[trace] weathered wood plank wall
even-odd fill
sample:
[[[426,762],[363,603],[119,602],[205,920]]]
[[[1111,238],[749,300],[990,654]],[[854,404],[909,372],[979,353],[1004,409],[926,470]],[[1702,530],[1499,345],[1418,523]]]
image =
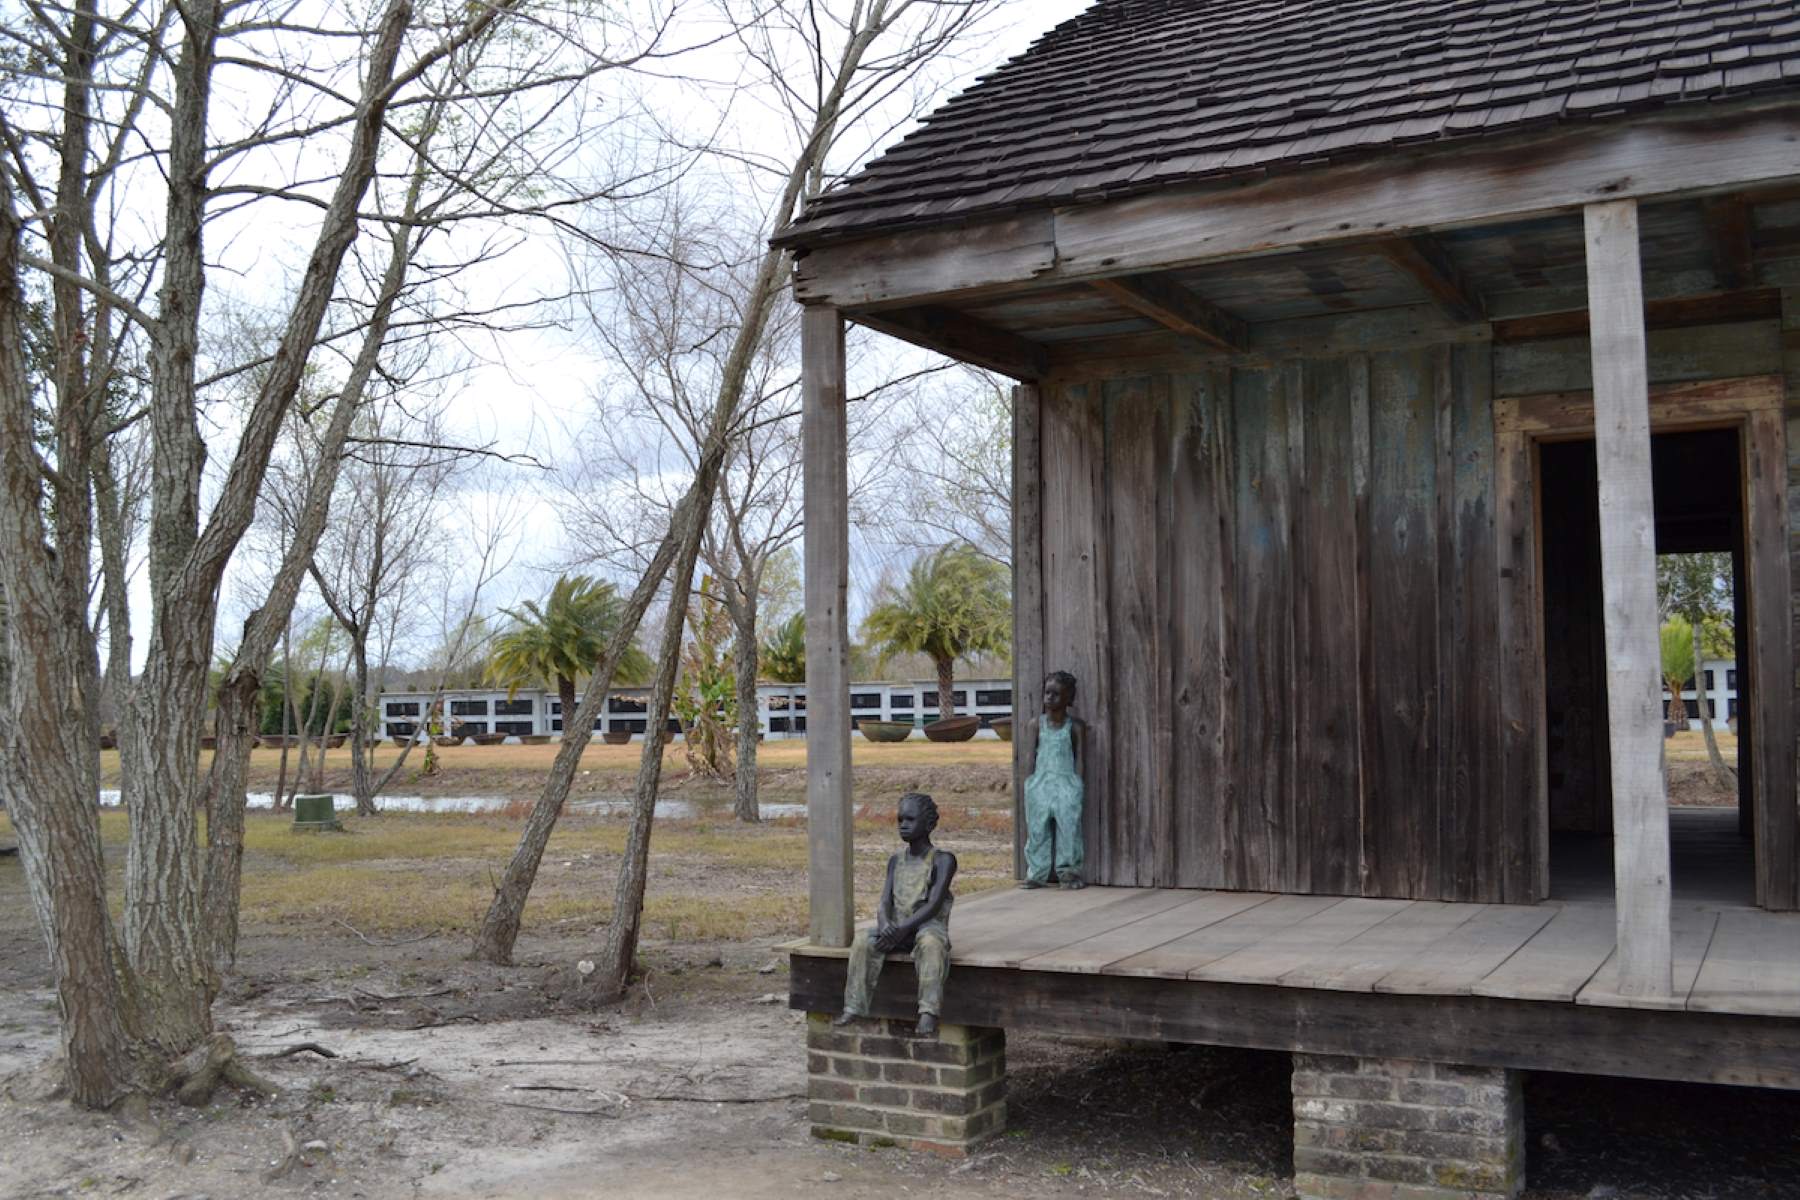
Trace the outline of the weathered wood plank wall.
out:
[[[1505,868],[1482,862],[1502,838],[1496,517],[1490,347],[1475,344],[1049,386],[1041,405],[1043,670],[1070,669],[1080,678],[1079,709],[1095,729],[1087,769],[1091,872],[1103,883],[1503,899]]]
[[[1531,903],[1548,892],[1542,608],[1539,593],[1536,449],[1529,433],[1494,426],[1495,396],[1587,386],[1586,339],[1521,345],[1466,342],[1249,365],[1197,361],[1191,369],[1094,370],[1046,381],[1038,408],[1039,554],[1041,653],[1024,647],[1031,674],[1066,668],[1079,677],[1078,710],[1094,729],[1085,766],[1089,871],[1098,882]],[[1654,383],[1780,370],[1779,331],[1767,322],[1652,333],[1649,350]],[[1794,905],[1795,869],[1769,862],[1770,903]],[[1793,791],[1792,733],[1782,745],[1790,761],[1770,780]],[[1767,719],[1791,725],[1794,697],[1785,697]],[[1800,596],[1800,557],[1779,559]],[[1800,619],[1789,604],[1757,621]],[[1787,496],[1800,493],[1800,449]]]

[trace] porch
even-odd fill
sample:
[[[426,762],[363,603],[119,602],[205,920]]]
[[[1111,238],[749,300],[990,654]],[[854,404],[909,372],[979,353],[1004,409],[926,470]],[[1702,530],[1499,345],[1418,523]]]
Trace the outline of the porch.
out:
[[[942,1017],[953,1024],[1338,1055],[1800,1089],[1800,917],[1683,894],[1672,911],[1673,988],[1669,997],[1626,996],[1618,986],[1617,919],[1611,899],[1553,899],[1530,906],[1181,889],[1095,887],[1075,892],[1002,889],[958,900],[953,929],[953,971]],[[829,1013],[841,1005],[847,950],[800,943],[792,948],[791,1007]],[[903,956],[882,974],[874,1015],[903,1021],[916,1010],[915,979]]]

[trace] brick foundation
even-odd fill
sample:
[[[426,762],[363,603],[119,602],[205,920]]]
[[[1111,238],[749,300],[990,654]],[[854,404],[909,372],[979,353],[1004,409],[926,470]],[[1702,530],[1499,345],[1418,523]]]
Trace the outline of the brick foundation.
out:
[[[1519,1072],[1408,1060],[1334,1057],[1295,1054],[1293,1071],[1295,1188],[1304,1200],[1512,1200],[1524,1186],[1523,1107]]]
[[[1005,1128],[1005,1039],[1003,1030],[943,1024],[936,1038],[918,1038],[910,1022],[866,1019],[835,1029],[827,1015],[814,1013],[808,1017],[809,1114],[814,1137],[873,1145],[896,1145],[956,1156]]]

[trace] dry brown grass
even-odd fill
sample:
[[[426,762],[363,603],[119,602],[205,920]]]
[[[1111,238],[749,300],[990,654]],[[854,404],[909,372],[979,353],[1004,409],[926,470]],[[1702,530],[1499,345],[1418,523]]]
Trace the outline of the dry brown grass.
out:
[[[368,818],[345,817],[343,833],[296,833],[287,815],[253,811],[247,818],[242,910],[247,932],[325,928],[340,920],[373,937],[437,930],[455,936],[471,935],[491,896],[493,883],[516,847],[522,824],[501,814],[397,814]],[[781,821],[746,827],[727,818],[660,821],[654,831],[644,925],[647,936],[675,941],[709,942],[803,934],[806,915],[807,839],[803,821]],[[566,816],[552,837],[524,919],[527,931],[586,932],[610,919],[613,886],[628,827],[622,818]],[[1007,814],[945,805],[942,841],[960,855],[959,894],[968,895],[1011,882],[1011,839]],[[887,855],[897,847],[889,803],[866,804],[856,820],[858,893],[866,910],[873,907]],[[110,808],[99,814],[117,908],[128,818]],[[11,831],[0,812],[0,835]]]
[[[1668,755],[1671,759],[1705,761],[1708,757],[1702,731],[1683,731],[1666,740],[1665,744]],[[1738,737],[1722,724],[1715,729],[1715,737],[1722,755],[1728,763],[1735,764],[1737,759]]]

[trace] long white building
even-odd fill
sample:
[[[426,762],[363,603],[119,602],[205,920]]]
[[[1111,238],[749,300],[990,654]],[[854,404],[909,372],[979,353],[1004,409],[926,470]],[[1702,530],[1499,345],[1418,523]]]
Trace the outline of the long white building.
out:
[[[428,722],[434,701],[440,702],[439,728],[467,735],[495,733],[520,736],[559,735],[563,732],[562,704],[554,690],[521,688],[509,698],[505,689],[455,689],[438,694],[418,691],[384,692],[379,698],[382,735],[397,739],[418,735]],[[936,681],[875,681],[850,685],[852,720],[909,721],[919,726],[939,716]],[[801,684],[766,683],[759,685],[757,720],[767,739],[803,737],[806,730],[806,687]],[[1011,679],[971,679],[956,683],[955,704],[958,714],[982,717],[981,737],[992,738],[991,720],[1013,716],[1013,691]],[[596,733],[622,731],[641,736],[646,730],[650,691],[647,686],[611,690],[594,725]],[[669,731],[680,736],[680,724],[671,717]]]

